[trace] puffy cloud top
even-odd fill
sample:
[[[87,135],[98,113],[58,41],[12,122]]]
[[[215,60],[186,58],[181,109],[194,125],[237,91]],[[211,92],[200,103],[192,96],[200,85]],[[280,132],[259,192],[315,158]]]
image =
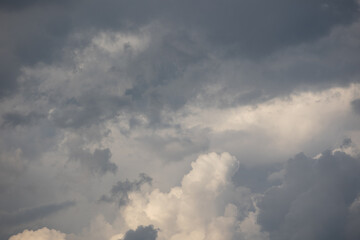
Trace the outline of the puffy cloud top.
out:
[[[199,156],[197,160],[192,163],[192,170],[182,178],[181,186],[174,187],[167,193],[159,191],[157,188],[149,193],[143,193],[135,192],[129,195],[130,202],[121,212],[126,223],[131,228],[135,228],[140,225],[147,225],[151,224],[158,229],[158,240],[179,240],[183,239],[204,240],[211,240],[220,239],[229,240],[238,237],[251,240],[245,236],[256,236],[260,239],[265,239],[266,235],[259,232],[259,228],[254,221],[248,218],[254,218],[253,214],[248,215],[248,211],[253,207],[249,189],[243,188],[236,188],[232,183],[231,178],[235,172],[238,166],[238,161],[228,153],[216,154],[218,153],[211,153]]]
[[[44,228],[34,231],[30,230],[26,230],[21,233],[18,234],[11,237],[10,238],[9,240],[66,240],[66,236],[65,234],[55,230],[46,228]]]

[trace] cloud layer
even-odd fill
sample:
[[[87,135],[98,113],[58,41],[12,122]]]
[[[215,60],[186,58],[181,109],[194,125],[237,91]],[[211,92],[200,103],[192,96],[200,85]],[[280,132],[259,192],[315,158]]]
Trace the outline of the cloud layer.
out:
[[[359,0],[276,0],[272,1],[232,0],[165,1],[161,0],[78,0],[74,1],[6,0],[0,4],[0,239],[21,238],[83,240],[118,239],[232,239],[343,239],[358,239],[359,207],[358,170],[360,138],[360,70]]]

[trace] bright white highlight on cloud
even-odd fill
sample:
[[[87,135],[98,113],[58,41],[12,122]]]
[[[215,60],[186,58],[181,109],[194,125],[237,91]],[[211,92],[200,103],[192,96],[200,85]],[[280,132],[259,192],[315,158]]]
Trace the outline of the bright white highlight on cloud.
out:
[[[58,231],[46,228],[44,228],[34,231],[30,230],[26,230],[21,233],[18,234],[11,237],[10,238],[9,240],[64,240],[66,239],[66,235],[65,234]]]
[[[141,34],[141,36],[117,33],[102,33],[95,37],[92,41],[94,45],[110,53],[119,52],[123,51],[130,47],[135,50],[138,51],[144,50],[147,46],[149,41],[148,36],[145,34]]]
[[[123,220],[129,229],[135,229],[140,225],[154,225],[154,227],[159,229],[158,236],[158,240],[181,240],[185,239],[198,240],[219,240],[217,239],[229,240],[235,237],[238,239],[252,239],[251,236],[257,236],[257,239],[267,239],[267,235],[259,232],[259,227],[255,222],[256,217],[252,211],[249,215],[249,209],[253,207],[250,190],[243,188],[235,188],[231,182],[231,178],[238,166],[238,161],[228,153],[218,154],[214,153],[199,156],[197,160],[192,163],[192,169],[188,174],[183,177],[181,186],[173,187],[167,194],[156,189],[149,193],[143,192],[132,193],[129,197],[131,202],[121,211],[120,216],[123,216]]]
[[[263,145],[264,150],[271,149],[272,153],[277,152],[286,152],[285,156],[291,156],[292,152],[306,151],[306,144],[310,141],[316,140],[324,143],[331,139],[342,139],[347,135],[356,141],[359,136],[351,129],[356,119],[349,103],[360,96],[360,84],[353,84],[348,87],[342,88],[333,88],[318,92],[307,92],[295,93],[285,98],[278,97],[269,101],[260,104],[222,108],[203,108],[196,105],[188,104],[184,111],[179,114],[177,121],[185,128],[189,129],[201,127],[210,129],[213,138],[228,132],[241,132],[247,135],[247,141],[239,145],[250,144],[254,148],[258,146],[259,142],[267,140]],[[216,152],[221,146],[221,142],[214,141],[214,145]],[[223,149],[233,153],[235,152],[231,149]],[[258,143],[251,143],[255,141]]]

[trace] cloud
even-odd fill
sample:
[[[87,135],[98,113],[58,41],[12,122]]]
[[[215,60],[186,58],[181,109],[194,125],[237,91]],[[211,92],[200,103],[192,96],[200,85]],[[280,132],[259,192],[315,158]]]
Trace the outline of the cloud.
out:
[[[359,79],[359,1],[355,0],[275,0],[271,1],[233,0],[164,1],[160,0],[79,0],[75,1],[5,0],[0,3],[0,185],[0,210],[10,219],[13,214],[14,229],[22,226],[21,218],[34,229],[34,223],[76,234],[98,215],[103,215],[102,223],[92,229],[87,237],[96,240],[124,234],[129,230],[152,225],[159,230],[157,238],[170,239],[212,238],[223,239],[267,239],[267,232],[262,232],[256,220],[260,210],[256,208],[256,199],[268,188],[287,180],[280,163],[301,150],[311,157],[323,149],[330,149],[345,137],[351,137],[354,143],[360,143],[358,117]],[[75,211],[32,219],[22,209],[56,202],[60,199],[76,199]],[[348,215],[348,232],[355,236],[358,204],[354,202]],[[356,158],[352,146],[344,145],[332,152],[343,151]],[[235,156],[245,164],[235,172]],[[231,152],[234,157],[223,154],[202,155],[208,152]],[[120,204],[98,204],[99,198]],[[189,174],[190,162],[200,155]],[[154,180],[145,175],[135,178],[141,172],[147,172]],[[269,230],[273,238],[275,230]]]
[[[0,229],[1,231],[0,238],[5,238],[6,235],[20,228],[20,226],[26,226],[26,224],[40,220],[55,214],[71,207],[75,206],[75,201],[67,201],[57,204],[52,204],[31,208],[21,209],[15,212],[7,213],[9,212],[0,212]],[[25,231],[21,236],[21,234],[16,238],[13,239],[26,239],[26,237],[32,237],[37,236],[37,233],[27,232]],[[43,236],[51,236],[51,232],[47,232],[47,230],[44,230],[46,234]],[[39,235],[42,236],[43,232]],[[58,236],[57,234],[53,236]]]
[[[259,228],[253,220],[249,219],[255,217],[248,214],[250,210],[255,211],[249,190],[243,187],[236,188],[231,182],[231,178],[238,167],[238,162],[234,157],[227,153],[218,154],[214,153],[199,156],[198,159],[191,164],[192,170],[184,176],[181,182],[181,186],[171,188],[169,192],[162,192],[158,189],[148,192],[134,192],[129,195],[129,203],[120,212],[120,218],[128,227],[133,229],[139,226],[153,225],[154,227],[159,229],[158,234],[158,239],[169,239],[173,240],[182,239],[230,239],[238,238],[243,239],[250,239],[245,236],[256,235],[261,239],[265,239],[267,235],[255,230]]]
[[[23,114],[16,112],[8,112],[10,113],[5,113],[3,116],[3,127],[8,126],[14,127],[23,125],[27,125],[33,123],[41,118],[45,117],[35,112],[31,112],[27,114]]]
[[[360,114],[360,99],[356,99],[352,101],[351,104],[352,107],[355,113]]]
[[[35,231],[29,230],[24,230],[23,232],[10,237],[9,240],[66,240],[66,236],[65,234],[58,231],[46,228],[43,228]]]
[[[129,181],[127,178],[125,181],[121,181],[117,182],[117,184],[112,187],[110,196],[104,195],[100,198],[100,201],[111,202],[117,201],[120,207],[121,206],[125,205],[128,203],[129,199],[129,194],[134,191],[138,191],[141,189],[142,185],[147,184],[151,185],[152,181],[152,178],[147,175],[143,173],[139,174],[139,180]]]
[[[298,154],[294,158],[289,160],[286,167],[284,180],[282,186],[270,188],[259,203],[260,212],[258,216],[258,221],[264,231],[268,231],[271,239],[279,240],[287,239],[355,239],[359,236],[359,232],[353,228],[359,217],[357,209],[357,205],[360,191],[360,161],[343,152],[337,151],[334,152],[326,151],[319,158],[315,159],[308,158],[303,154]]]
[[[99,96],[99,94],[94,92],[89,92],[78,98],[79,99],[74,98],[68,99],[61,107],[57,108],[51,110],[49,117],[58,127],[63,128],[70,128],[75,129],[86,126],[90,126],[94,124],[98,124],[105,121],[109,119],[115,118],[118,112],[127,102],[125,98],[114,96]]]
[[[55,63],[61,61],[64,48],[70,54],[75,47],[85,48],[90,43],[89,39],[98,32],[108,31],[136,32],[142,28],[155,23],[171,31],[170,38],[162,41],[163,46],[152,54],[152,59],[156,59],[154,66],[159,77],[176,72],[165,69],[178,70],[192,62],[196,57],[192,56],[190,49],[197,49],[197,46],[205,46],[209,49],[213,48],[225,55],[246,56],[252,58],[265,55],[282,48],[315,40],[327,34],[337,25],[348,24],[354,21],[358,15],[358,5],[356,0],[336,0],[326,1],[322,0],[310,2],[276,0],[270,4],[266,1],[255,3],[249,0],[243,1],[225,0],[199,1],[195,3],[191,1],[176,1],[172,3],[157,0],[145,1],[122,1],[118,2],[93,0],[89,1],[64,1],[60,4],[55,1],[32,1],[4,1],[0,6],[3,13],[0,28],[3,33],[0,40],[2,44],[1,52],[4,57],[0,59],[3,67],[0,73],[1,79],[1,96],[7,96],[16,91],[21,84],[17,80],[23,66],[33,66],[39,63]],[[184,63],[178,60],[179,66],[170,61],[166,61],[171,54],[172,49],[181,50],[173,52],[175,60],[184,59]],[[170,45],[174,42],[183,44],[178,49]],[[139,84],[132,92],[142,88]],[[183,41],[187,39],[194,39],[195,41]]]
[[[28,222],[33,221],[40,218],[43,218],[51,214],[53,214],[57,212],[75,205],[75,202],[71,201],[67,201],[59,204],[52,204],[38,207],[29,209],[22,209],[14,213],[4,213],[0,214],[0,222],[2,226],[12,226]]]
[[[77,149],[73,149],[73,150],[70,154],[70,160],[79,161],[81,165],[94,174],[99,174],[100,176],[105,174],[108,172],[112,173],[116,173],[116,172],[118,168],[116,164],[110,161],[111,157],[111,153],[110,149],[106,148],[107,149],[95,149],[92,154],[89,150]]]
[[[125,235],[124,240],[156,240],[157,236],[157,230],[151,225],[150,226],[146,226],[146,227],[142,226],[136,227],[138,228],[134,231],[135,230],[129,230]]]
[[[267,53],[272,50],[296,43],[312,40],[328,32],[334,25],[347,23],[352,21],[356,15],[357,1],[315,1],[311,2],[297,1],[290,2],[282,0],[278,0],[271,3],[264,1],[255,3],[252,1],[231,1],[233,0],[219,1],[199,1],[195,3],[191,1],[186,1],[176,2],[174,7],[177,11],[175,13],[175,21],[188,27],[194,27],[200,32],[205,32],[205,35],[214,42],[228,47],[232,50],[238,51],[242,54],[254,55]],[[306,19],[299,17],[306,15]]]
[[[213,240],[218,239],[231,240],[235,239],[248,240],[257,239],[261,240],[302,239],[357,239],[360,235],[357,227],[360,217],[360,160],[347,154],[347,148],[352,146],[351,141],[348,137],[339,149],[325,151],[315,158],[309,158],[301,153],[288,161],[282,170],[279,166],[270,166],[266,171],[260,168],[261,173],[255,172],[265,178],[281,172],[281,177],[275,179],[282,181],[282,185],[272,186],[266,190],[258,188],[259,193],[254,193],[242,186],[236,186],[233,182],[235,174],[240,174],[238,160],[228,153],[212,153],[201,155],[191,164],[192,169],[184,175],[179,186],[172,187],[169,191],[162,191],[157,188],[141,188],[143,184],[152,180],[145,175],[140,175],[140,180],[119,182],[112,188],[112,197],[118,197],[122,198],[126,195],[127,201],[119,208],[114,220],[110,222],[100,215],[79,235],[70,234],[66,237],[72,240],[93,239],[105,238],[115,240],[121,239],[128,240],[144,239],[171,240],[193,239],[198,240]]]
[[[301,92],[292,94],[285,98],[278,97],[255,105],[238,105],[231,107],[204,107],[203,105],[190,103],[176,114],[175,123],[181,125],[183,129],[194,129],[199,128],[208,130],[204,136],[209,139],[208,149],[216,151],[228,151],[248,163],[261,161],[265,164],[272,162],[278,162],[287,159],[295,152],[303,151],[310,155],[316,155],[320,149],[331,148],[340,136],[352,133],[357,127],[349,102],[357,98],[358,84],[354,84],[348,87],[342,88],[338,87],[316,92]],[[262,146],[259,152],[260,145]]]

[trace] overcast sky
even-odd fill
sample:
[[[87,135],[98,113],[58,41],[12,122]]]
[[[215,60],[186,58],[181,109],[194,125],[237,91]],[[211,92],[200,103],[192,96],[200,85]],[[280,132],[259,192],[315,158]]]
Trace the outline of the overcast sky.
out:
[[[360,2],[355,0],[65,0],[1,0],[0,8],[0,240],[290,240],[360,240]]]

